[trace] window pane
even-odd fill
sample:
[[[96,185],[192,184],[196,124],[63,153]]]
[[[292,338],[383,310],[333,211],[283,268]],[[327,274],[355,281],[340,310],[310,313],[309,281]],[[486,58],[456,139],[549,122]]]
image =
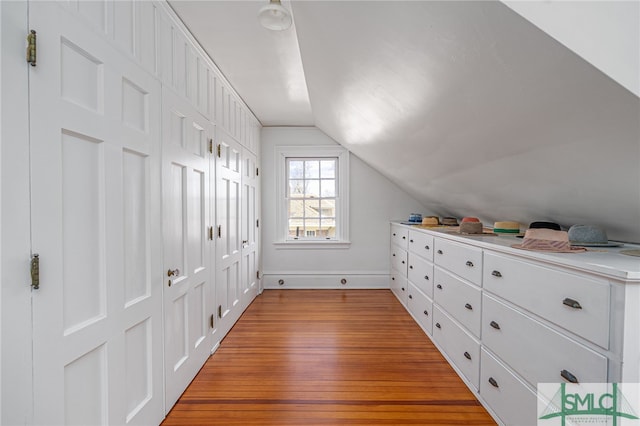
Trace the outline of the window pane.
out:
[[[322,235],[323,237],[327,237],[334,238],[336,229],[335,218],[322,218],[321,223]]]
[[[289,212],[288,217],[291,218],[300,218],[304,217],[304,204],[303,206],[304,201],[302,200],[290,200],[289,203]]]
[[[318,198],[320,197],[320,193],[319,180],[307,180],[305,186],[305,197],[308,198]]]
[[[323,219],[336,216],[335,207],[335,200],[321,200],[321,207],[320,205],[321,213]]]
[[[305,161],[305,178],[313,178],[317,179],[320,177],[319,174],[319,163],[321,162],[314,160],[309,160]]]
[[[290,180],[289,183],[289,197],[292,198],[303,197],[304,195],[304,180]]]
[[[335,179],[325,179],[321,180],[321,193],[322,197],[335,197],[336,195],[336,188],[335,190],[336,183]]]
[[[333,160],[323,160],[322,159],[320,169],[321,167],[321,178],[335,178],[336,166],[336,160],[331,159]]]
[[[305,217],[310,218],[318,218],[320,215],[320,200],[306,200],[305,203]]]
[[[316,237],[319,233],[320,229],[320,221],[316,219],[306,219],[305,222],[305,230],[306,232],[313,231],[316,233]]]
[[[295,238],[296,237],[301,237],[303,236],[304,228],[304,224],[302,219],[290,219],[289,222],[289,228],[288,233],[289,237]]]
[[[304,168],[304,161],[298,160],[289,160],[289,178],[292,179],[303,178],[304,176],[303,172]]]

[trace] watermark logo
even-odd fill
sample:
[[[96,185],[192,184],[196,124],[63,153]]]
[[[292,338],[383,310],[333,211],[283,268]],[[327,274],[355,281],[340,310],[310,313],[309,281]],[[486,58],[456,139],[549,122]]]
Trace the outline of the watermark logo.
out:
[[[619,426],[640,426],[640,390],[640,384],[636,383],[574,383],[539,383],[538,388],[538,426],[596,425]]]

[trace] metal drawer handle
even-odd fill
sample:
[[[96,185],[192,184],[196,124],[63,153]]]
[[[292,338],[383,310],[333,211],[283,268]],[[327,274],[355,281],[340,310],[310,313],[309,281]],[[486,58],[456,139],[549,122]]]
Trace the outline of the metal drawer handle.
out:
[[[491,385],[497,388],[499,387],[499,386],[496,380],[492,377],[491,376],[488,380]]]
[[[474,266],[473,262],[469,261],[467,261],[466,264],[466,266],[472,267]]]
[[[471,356],[468,352],[464,352],[465,359],[466,357],[469,360],[471,360]]]
[[[429,280],[429,278],[426,274],[424,277],[425,280]]]
[[[401,237],[406,240],[406,236]]]
[[[405,291],[405,288],[403,287],[400,289],[403,291]]]
[[[410,239],[410,243],[413,243],[415,241],[412,239]]]
[[[429,245],[425,245],[425,249],[427,250],[431,250],[430,249]]]
[[[401,263],[404,264],[405,264],[405,263],[404,259]]]
[[[494,321],[491,321],[490,324],[491,327],[497,330],[500,330],[500,327],[498,323]]]
[[[395,237],[396,235],[396,233],[391,234]]]
[[[411,269],[413,269],[413,266],[411,265],[408,267]]]
[[[435,286],[437,287],[437,288],[441,290],[443,289],[442,285],[439,284]]]
[[[395,281],[395,277],[390,278],[394,281]]]
[[[492,271],[491,275],[497,277],[502,277],[502,275],[499,271],[495,270],[493,271]]]
[[[413,299],[412,295],[410,293],[408,297],[410,298],[408,299]]]
[[[577,309],[582,309],[582,307],[579,302],[570,298],[566,298],[563,300],[563,304],[572,308]]]
[[[394,257],[397,255],[394,253],[391,255]]]
[[[437,250],[437,253],[441,255],[443,254],[443,251],[441,250]]]
[[[465,306],[466,309],[471,310],[473,309],[472,305],[468,303],[466,303]]]
[[[424,310],[423,312],[425,316],[428,316],[429,315],[427,310]]]
[[[439,329],[441,329],[441,327],[440,323],[436,323],[435,326]]]
[[[562,378],[563,378],[569,382],[572,383],[579,383],[577,377],[568,371],[566,370],[562,370],[560,374]]]

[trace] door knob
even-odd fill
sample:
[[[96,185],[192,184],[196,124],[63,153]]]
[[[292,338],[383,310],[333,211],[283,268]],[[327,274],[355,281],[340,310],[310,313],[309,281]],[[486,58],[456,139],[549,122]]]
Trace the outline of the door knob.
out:
[[[171,270],[170,268],[167,272],[167,276],[169,277],[174,276],[178,276],[180,272],[179,269]]]

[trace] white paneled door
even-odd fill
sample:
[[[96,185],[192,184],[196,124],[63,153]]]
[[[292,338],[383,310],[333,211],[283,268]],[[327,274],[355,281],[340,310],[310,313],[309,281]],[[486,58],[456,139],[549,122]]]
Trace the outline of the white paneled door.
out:
[[[32,2],[29,9],[30,26],[38,31],[38,65],[30,68],[30,128],[32,192],[32,248],[40,257],[40,289],[33,292],[33,332],[34,422],[38,424],[101,425],[114,424],[157,424],[163,419],[162,340],[162,304],[160,194],[160,84],[110,46],[104,39],[56,2]]]
[[[241,234],[242,240],[241,253],[242,257],[241,266],[242,271],[241,276],[241,283],[243,305],[249,304],[258,293],[258,275],[259,246],[258,219],[259,204],[258,195],[259,191],[258,178],[258,168],[257,159],[255,155],[246,149],[243,149],[242,156],[242,179],[241,177],[242,188],[241,209],[242,213]]]
[[[210,218],[210,197],[209,193],[210,175],[209,144],[213,135],[213,125],[201,116],[193,106],[163,86],[162,92],[163,128],[162,149],[164,260],[165,372],[167,412],[171,408],[210,355],[212,346],[212,316],[215,308],[211,304],[212,292],[210,247],[212,243],[213,233],[208,227]]]
[[[217,127],[218,154],[216,158],[216,218],[217,222],[216,263],[216,297],[218,305],[219,328],[221,332],[221,337],[225,335],[235,322],[241,313],[241,299],[243,292],[241,281],[241,256],[242,252],[241,217],[242,147],[225,131]]]

